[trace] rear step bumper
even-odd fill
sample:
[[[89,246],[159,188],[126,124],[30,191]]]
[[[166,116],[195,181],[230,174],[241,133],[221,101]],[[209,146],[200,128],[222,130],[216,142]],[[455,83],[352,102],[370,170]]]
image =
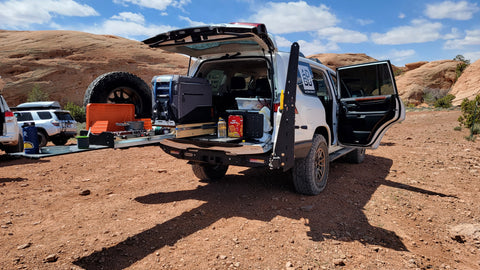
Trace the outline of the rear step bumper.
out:
[[[271,152],[266,150],[260,145],[241,145],[225,143],[223,144],[216,144],[208,146],[201,142],[185,142],[184,140],[172,139],[166,139],[161,142],[160,146],[166,153],[178,158],[196,162],[215,164],[232,165],[250,167],[264,167],[268,165]]]

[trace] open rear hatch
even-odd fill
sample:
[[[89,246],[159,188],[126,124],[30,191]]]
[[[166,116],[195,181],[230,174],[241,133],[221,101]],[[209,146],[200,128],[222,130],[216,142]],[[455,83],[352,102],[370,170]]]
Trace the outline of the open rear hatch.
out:
[[[264,24],[236,23],[225,24],[195,27],[182,29],[163,33],[145,40],[143,42],[151,47],[157,47],[172,52],[184,54],[194,57],[208,58],[215,55],[236,54],[242,52],[255,52],[262,55],[268,52],[272,53],[276,51],[275,44],[268,34]]]

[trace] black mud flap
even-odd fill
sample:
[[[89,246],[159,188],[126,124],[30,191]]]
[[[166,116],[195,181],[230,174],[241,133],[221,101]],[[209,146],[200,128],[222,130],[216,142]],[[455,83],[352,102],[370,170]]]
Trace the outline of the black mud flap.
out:
[[[282,168],[284,172],[294,167],[294,165],[295,119],[295,107],[296,95],[297,79],[299,55],[299,47],[298,43],[294,42],[291,47],[284,95],[283,106],[283,110],[278,109],[280,114],[281,114],[276,141],[270,162],[270,169],[278,169]]]

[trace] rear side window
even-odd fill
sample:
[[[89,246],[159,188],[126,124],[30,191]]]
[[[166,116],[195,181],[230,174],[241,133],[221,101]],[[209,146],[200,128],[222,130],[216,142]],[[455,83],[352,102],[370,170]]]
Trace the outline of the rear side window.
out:
[[[341,79],[340,84],[340,93],[342,98],[353,98],[374,96],[389,95],[395,94],[393,83],[391,79],[390,70],[388,64],[379,64],[375,65],[367,65],[344,69],[338,71]]]
[[[45,120],[51,119],[52,117],[51,113],[47,111],[48,112],[37,112],[38,115],[40,119]]]
[[[73,120],[72,116],[67,112],[55,112],[55,114],[59,120],[62,120],[69,121]]]
[[[33,121],[33,118],[31,113],[27,112],[16,112],[14,113],[16,117],[19,122],[28,121]]]

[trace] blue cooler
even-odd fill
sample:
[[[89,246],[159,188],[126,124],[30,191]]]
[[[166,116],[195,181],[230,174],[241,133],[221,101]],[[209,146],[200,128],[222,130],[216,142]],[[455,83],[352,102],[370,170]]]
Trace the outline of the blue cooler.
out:
[[[25,154],[38,154],[39,152],[39,144],[38,140],[37,129],[34,122],[29,122],[31,123],[26,123],[22,126],[22,130],[24,143],[24,150]]]

